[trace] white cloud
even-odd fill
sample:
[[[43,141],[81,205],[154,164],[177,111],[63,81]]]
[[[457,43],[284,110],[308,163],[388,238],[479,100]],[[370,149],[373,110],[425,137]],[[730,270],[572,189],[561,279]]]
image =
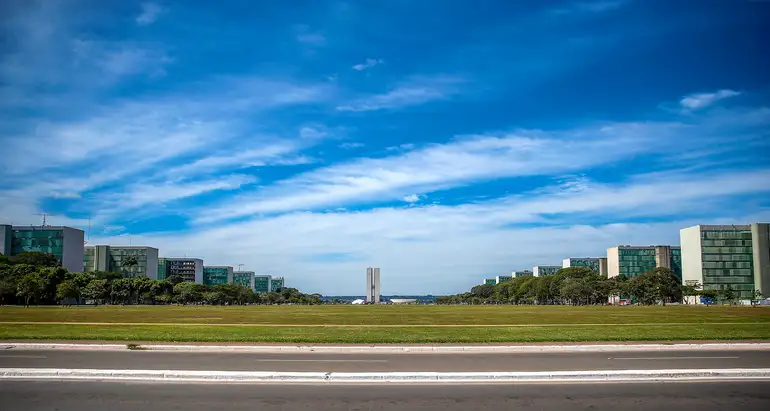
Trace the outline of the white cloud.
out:
[[[407,151],[411,150],[415,148],[415,145],[411,143],[405,143],[396,146],[392,146],[386,147],[387,152],[388,151]]]
[[[344,149],[348,150],[353,149],[364,147],[364,144],[359,142],[346,142],[338,145],[338,147]]]
[[[366,69],[375,67],[376,65],[383,64],[383,60],[379,59],[375,59],[367,58],[364,63],[360,63],[353,66],[351,68],[357,71],[361,71],[366,70]]]
[[[366,158],[314,170],[264,188],[256,193],[246,194],[236,201],[208,211],[199,219],[204,222],[258,213],[313,209],[353,203],[359,204],[399,199],[404,191],[428,192],[496,178],[571,172],[661,149],[660,145],[650,143],[660,138],[675,138],[682,125],[666,123],[651,124],[622,123],[565,132],[522,131],[512,134],[471,136],[461,138],[445,144],[437,144],[384,158]],[[587,153],[576,157],[573,153]]]
[[[309,26],[305,25],[294,25],[295,36],[296,40],[300,43],[315,46],[322,46],[326,44],[327,40],[325,35],[318,31],[313,31]]]
[[[144,3],[140,6],[142,7],[141,13],[136,17],[136,21],[138,25],[149,25],[155,22],[163,10],[160,6],[154,3]]]
[[[576,2],[566,7],[550,10],[554,14],[564,15],[565,14],[599,14],[617,10],[629,4],[630,0],[601,0],[597,1],[588,1]]]
[[[443,100],[447,99],[459,92],[459,86],[462,82],[459,78],[445,77],[437,77],[433,78],[421,78],[412,80],[397,87],[383,94],[373,95],[354,100],[350,103],[337,106],[337,111],[369,111],[389,109],[394,109],[427,103],[432,101]]]
[[[162,255],[182,254],[201,256],[208,264],[228,264],[236,260],[262,272],[287,276],[288,284],[307,291],[336,295],[361,293],[360,279],[367,263],[382,267],[384,293],[453,293],[465,291],[485,277],[539,264],[557,264],[566,256],[605,255],[607,248],[619,244],[678,244],[680,228],[700,223],[739,223],[770,220],[770,209],[747,215],[743,210],[710,204],[711,200],[723,201],[738,193],[767,193],[770,189],[760,183],[770,176],[770,169],[698,176],[681,175],[603,185],[588,183],[584,191],[555,191],[464,205],[381,208],[369,210],[314,213],[295,213],[198,229],[194,234],[134,236],[134,244],[143,243],[159,247]],[[679,218],[660,223],[581,224],[576,216],[586,213],[601,215],[603,221],[622,220],[634,214],[652,218],[682,212],[699,214],[698,219]],[[325,253],[345,253],[358,256],[366,262],[307,262],[309,256]],[[540,228],[520,228],[516,223],[540,223]],[[551,215],[567,213],[558,220]],[[272,233],[266,237],[252,233]]]
[[[709,106],[723,99],[740,95],[741,93],[733,90],[723,89],[712,93],[698,93],[689,95],[684,97],[680,100],[680,104],[684,109],[691,110],[698,110]]]
[[[420,200],[425,198],[425,196],[424,195],[416,194],[412,194],[410,195],[404,196],[403,200],[406,202],[411,203],[415,203],[420,201]]]
[[[110,212],[135,208],[150,204],[160,204],[191,197],[214,191],[225,190],[233,190],[257,181],[255,177],[243,175],[231,175],[225,177],[199,181],[192,181],[181,183],[165,183],[157,184],[145,183],[129,185],[123,188],[122,193],[107,197],[106,203],[111,203]]]

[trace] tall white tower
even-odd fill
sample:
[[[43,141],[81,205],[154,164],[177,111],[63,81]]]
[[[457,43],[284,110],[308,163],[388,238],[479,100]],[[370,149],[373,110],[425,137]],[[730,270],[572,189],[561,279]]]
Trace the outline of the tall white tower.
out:
[[[372,268],[367,268],[366,281],[366,302],[373,304],[379,304],[381,292],[380,287],[380,268]]]

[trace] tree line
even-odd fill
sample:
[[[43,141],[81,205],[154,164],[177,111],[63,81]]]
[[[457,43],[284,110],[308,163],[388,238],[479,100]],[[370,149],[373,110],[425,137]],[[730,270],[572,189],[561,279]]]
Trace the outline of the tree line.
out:
[[[437,297],[436,304],[525,304],[548,305],[597,305],[608,304],[612,295],[620,299],[629,299],[636,304],[649,305],[692,302],[694,298],[712,299],[714,302],[735,303],[739,294],[728,286],[720,290],[700,290],[700,284],[684,285],[672,271],[666,268],[659,267],[640,275],[629,278],[623,275],[610,278],[603,276],[588,268],[578,267],[562,268],[553,275],[537,277],[519,277],[495,285],[485,284],[473,287],[470,292],[454,295]],[[756,299],[762,297],[757,292]]]
[[[122,273],[108,272],[68,272],[53,255],[36,252],[25,252],[12,257],[0,255],[0,304],[38,305],[71,304],[201,304],[224,305],[251,304],[322,304],[321,294],[304,294],[293,288],[283,288],[278,292],[256,293],[248,287],[237,284],[226,284],[211,286],[185,282],[178,276],[172,276],[164,280],[155,280],[145,277],[134,277],[124,278]]]

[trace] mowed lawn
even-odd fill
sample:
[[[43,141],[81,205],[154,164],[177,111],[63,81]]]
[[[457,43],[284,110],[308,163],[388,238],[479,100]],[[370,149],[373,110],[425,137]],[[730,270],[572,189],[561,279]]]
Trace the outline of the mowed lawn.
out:
[[[134,342],[156,341],[183,342],[346,343],[501,343],[563,341],[652,341],[697,340],[747,340],[770,339],[770,308],[752,307],[695,307],[691,306],[645,307],[483,306],[257,306],[235,307],[180,306],[103,306],[99,307],[0,307],[0,340],[50,339],[61,340],[104,340]],[[60,324],[55,323],[108,323],[112,325]]]
[[[329,325],[514,325],[557,324],[624,324],[659,323],[770,323],[770,308],[752,307],[656,306],[652,307],[638,306],[621,307],[607,306],[586,306],[582,307],[556,306],[373,306],[336,305],[336,306],[125,306],[73,307],[44,306],[40,307],[0,307],[0,322],[68,322],[226,324]]]

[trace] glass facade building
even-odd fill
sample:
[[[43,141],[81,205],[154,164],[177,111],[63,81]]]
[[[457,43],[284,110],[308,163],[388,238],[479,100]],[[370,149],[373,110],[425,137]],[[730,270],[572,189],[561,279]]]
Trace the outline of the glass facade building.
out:
[[[533,267],[533,272],[536,277],[556,274],[559,270],[563,268],[562,266],[555,266],[550,265],[546,266],[537,266]]]
[[[514,278],[525,277],[530,277],[535,276],[533,272],[529,270],[523,270],[521,271],[513,271],[511,276]]]
[[[681,230],[683,280],[685,284],[700,285],[703,289],[716,291],[732,289],[740,299],[751,300],[758,289],[765,296],[770,290],[770,241],[767,224],[758,223],[749,225],[700,225]]]
[[[659,267],[668,268],[681,280],[682,276],[681,261],[681,248],[677,246],[657,245],[649,246],[619,246],[607,249],[607,254],[608,276],[612,277],[623,275],[630,278],[640,275]]]
[[[285,286],[284,278],[282,277],[273,277],[275,278],[271,278],[271,283],[270,287],[272,292],[280,292]]]
[[[513,277],[511,276],[497,276],[496,279],[496,284],[502,283],[503,282],[512,280]]]
[[[195,258],[159,258],[158,263],[158,279],[163,280],[167,279],[172,276],[180,276],[184,282],[193,282],[199,284],[203,284],[203,260]]]
[[[39,252],[51,254],[59,260],[64,268],[71,272],[81,272],[83,267],[84,249],[84,231],[75,228],[60,226],[20,226],[0,225],[0,239],[2,243],[2,253],[11,256],[24,252]]]
[[[563,261],[562,268],[577,267],[589,268],[590,269],[597,273],[602,274],[602,266],[601,262],[602,258],[585,257],[583,258],[568,258]]]
[[[254,292],[259,293],[266,293],[271,291],[271,275],[255,275],[254,280]]]
[[[119,246],[98,245],[85,247],[84,251],[83,266],[83,272],[97,271],[101,271],[121,273],[125,277],[146,277],[152,279],[158,279],[158,269],[159,265],[158,254],[158,249],[152,247],[140,246]]]
[[[231,284],[233,281],[233,267],[229,266],[204,266],[203,271],[203,284],[211,286],[226,284]]]
[[[253,290],[254,288],[254,277],[255,273],[252,271],[233,271],[233,283],[246,287]]]
[[[496,278],[488,278],[484,280],[484,284],[487,285],[496,285],[497,281]]]

